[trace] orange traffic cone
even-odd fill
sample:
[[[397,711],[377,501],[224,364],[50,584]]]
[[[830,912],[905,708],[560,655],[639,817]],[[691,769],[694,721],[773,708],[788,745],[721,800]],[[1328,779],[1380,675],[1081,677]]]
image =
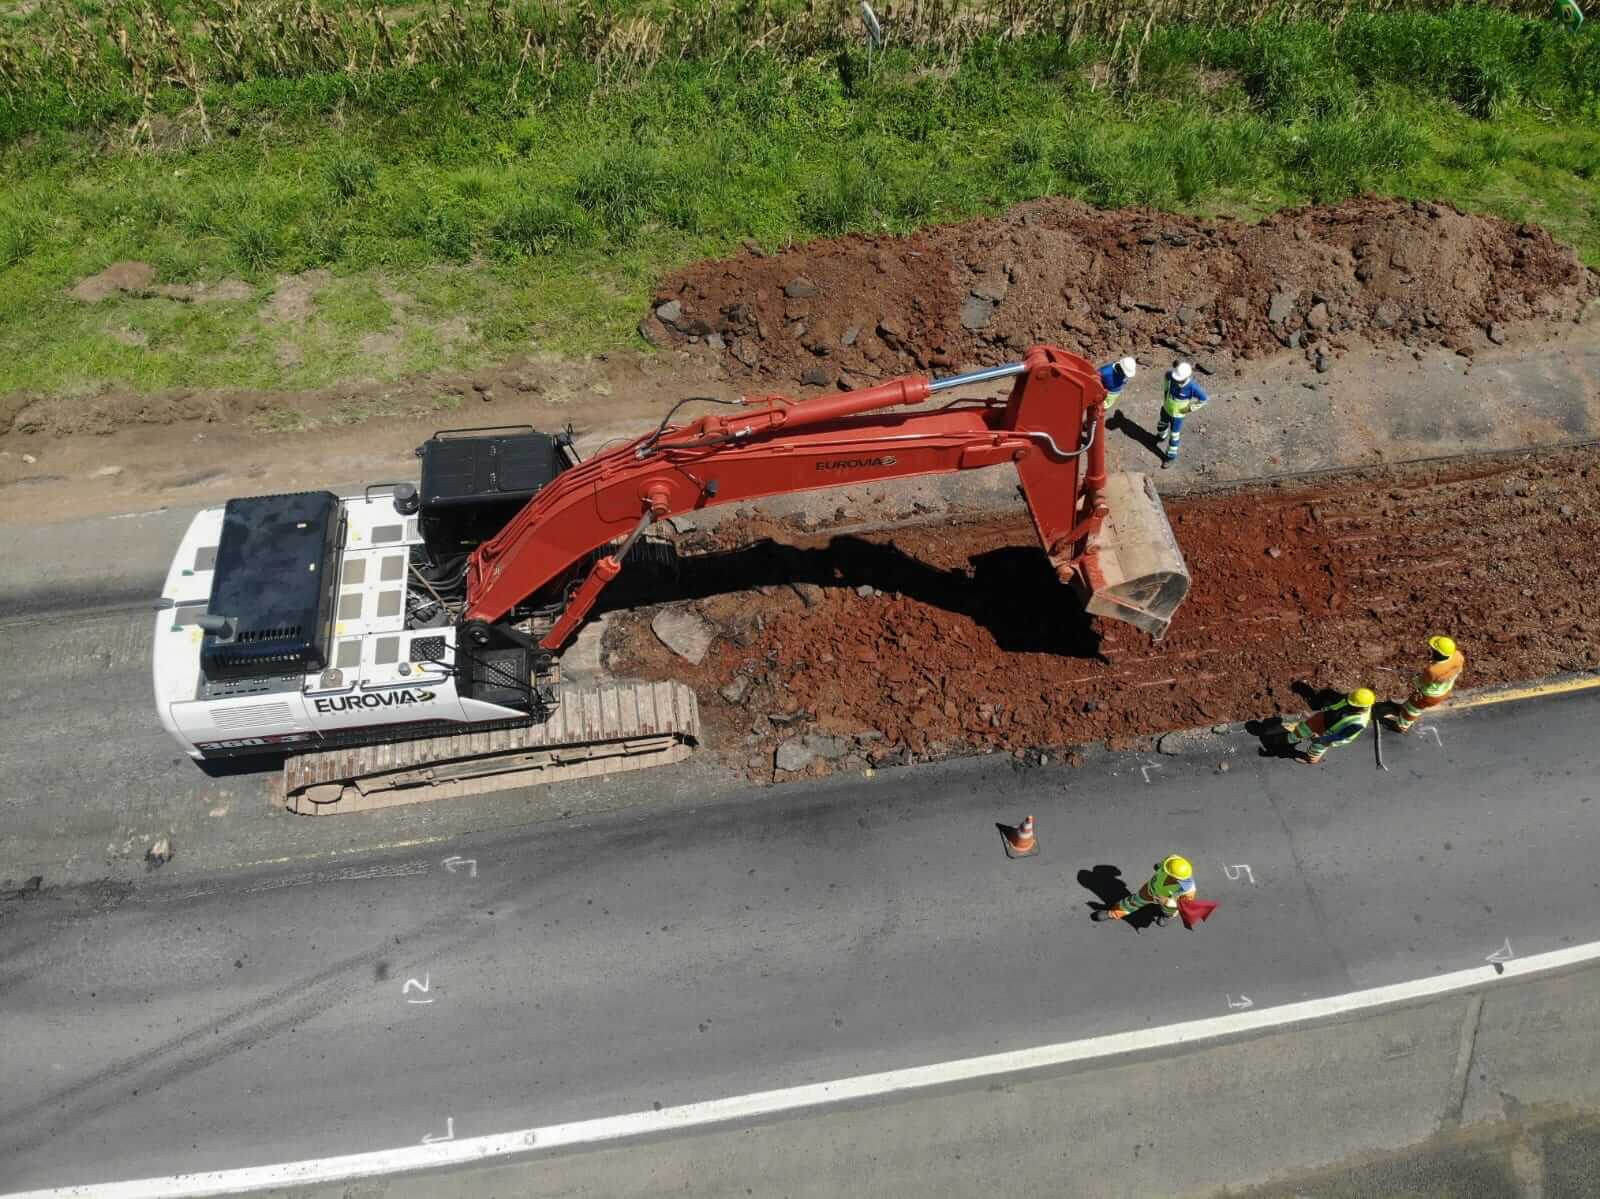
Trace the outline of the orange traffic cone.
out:
[[[1002,825],[998,826],[1004,840],[1005,850],[1008,857],[1014,859],[1029,856],[1039,852],[1034,830],[1034,818],[1028,814],[1018,827],[1012,828]]]

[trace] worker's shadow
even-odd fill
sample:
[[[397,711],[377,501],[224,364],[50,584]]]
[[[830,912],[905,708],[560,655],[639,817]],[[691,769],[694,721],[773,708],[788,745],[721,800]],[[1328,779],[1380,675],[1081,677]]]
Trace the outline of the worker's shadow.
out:
[[[1290,733],[1300,719],[1300,713],[1287,713],[1245,722],[1245,732],[1258,738],[1260,745],[1258,752],[1261,757],[1290,759],[1298,757],[1301,751],[1298,743],[1291,739]],[[1329,688],[1318,688],[1303,680],[1296,680],[1290,687],[1305,703],[1306,714],[1320,710],[1340,698],[1342,692]]]
[[[1152,454],[1160,458],[1164,458],[1159,439],[1153,430],[1148,429],[1133,420],[1120,410],[1115,410],[1107,420],[1107,431],[1115,430],[1147,449]]]
[[[1077,875],[1078,882],[1096,898],[1086,905],[1091,912],[1108,910],[1133,893],[1124,881],[1120,867],[1108,864],[1100,864],[1091,869],[1080,870]],[[1147,905],[1124,918],[1121,922],[1137,931],[1141,931],[1155,923],[1159,912],[1156,905]]]

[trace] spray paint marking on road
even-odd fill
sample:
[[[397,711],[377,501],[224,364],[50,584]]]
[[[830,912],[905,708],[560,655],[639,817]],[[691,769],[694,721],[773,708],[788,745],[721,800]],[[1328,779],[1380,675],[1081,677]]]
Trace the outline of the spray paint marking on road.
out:
[[[1225,876],[1232,881],[1237,881],[1242,878],[1247,880],[1253,887],[1258,884],[1254,877],[1250,865],[1246,864],[1224,865]]]
[[[1245,1010],[1171,1025],[676,1106],[509,1132],[340,1156],[237,1169],[24,1192],[8,1199],[180,1199],[357,1180],[470,1163],[552,1149],[597,1145],[913,1092],[930,1088],[1260,1032],[1504,984],[1497,978],[1485,978],[1481,964],[1467,970],[1325,998]],[[1516,979],[1600,962],[1600,941],[1504,962],[1501,976]]]
[[[421,994],[427,995],[430,989],[430,975],[425,972],[424,979],[420,982],[414,978],[408,978],[402,986],[402,996],[409,996],[413,987]],[[431,995],[426,998],[406,998],[407,1004],[430,1004],[435,1001]]]
[[[1141,773],[1146,784],[1150,782],[1149,769],[1161,769],[1161,763],[1153,763],[1151,764],[1141,764],[1140,769]]]
[[[421,1144],[428,1145],[455,1140],[453,1124],[453,1117],[447,1117],[447,1126],[445,1134],[426,1134],[421,1139]]]
[[[1237,1000],[1230,994],[1226,996],[1227,1001],[1227,1005],[1230,1009],[1241,1010],[1252,1008],[1254,1005],[1252,1000],[1248,996],[1241,994]]]

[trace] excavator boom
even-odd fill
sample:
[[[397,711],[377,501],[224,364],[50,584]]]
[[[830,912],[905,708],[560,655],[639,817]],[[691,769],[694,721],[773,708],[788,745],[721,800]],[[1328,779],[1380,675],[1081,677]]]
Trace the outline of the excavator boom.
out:
[[[938,380],[913,375],[842,395],[798,402],[777,395],[746,399],[738,416],[711,415],[608,450],[562,472],[467,560],[465,626],[488,627],[597,550],[623,540],[622,547],[597,562],[540,645],[558,651],[581,623],[605,585],[619,573],[633,540],[651,523],[672,515],[780,494],[1011,464],[1017,471],[1040,541],[1062,581],[1079,585],[1091,611],[1133,623],[1159,638],[1187,591],[1188,575],[1155,492],[1143,476],[1106,477],[1102,384],[1087,360],[1055,347],[1037,346],[1018,363]],[[997,379],[1013,380],[1006,402],[966,401],[931,410],[905,411],[944,391]]]

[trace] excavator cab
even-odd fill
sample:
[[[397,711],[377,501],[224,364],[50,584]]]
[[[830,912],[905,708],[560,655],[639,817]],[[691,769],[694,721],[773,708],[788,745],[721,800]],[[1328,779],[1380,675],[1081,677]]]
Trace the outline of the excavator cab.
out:
[[[1160,641],[1189,590],[1190,578],[1180,549],[1149,475],[1131,472],[1109,475],[1102,496],[1109,511],[1091,548],[1092,555],[1078,575],[1085,597],[1085,608],[1092,614],[1132,624]]]

